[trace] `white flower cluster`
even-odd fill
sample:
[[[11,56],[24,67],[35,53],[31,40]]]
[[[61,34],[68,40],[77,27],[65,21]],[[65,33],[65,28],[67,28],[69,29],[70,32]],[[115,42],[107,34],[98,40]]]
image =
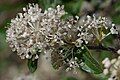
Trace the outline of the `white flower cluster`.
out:
[[[91,37],[93,34],[94,37],[100,41],[101,41],[105,38],[111,34],[118,34],[118,32],[115,26],[115,24],[112,24],[111,21],[104,17],[99,16],[98,18],[96,15],[91,16],[93,17],[89,16],[87,16],[87,19],[83,20],[83,27],[88,29],[87,30],[87,31],[90,36],[91,33]]]
[[[80,67],[77,61],[78,61],[77,57],[76,56],[73,60],[73,57],[70,61],[69,59],[69,65],[67,69],[65,70],[68,71],[69,71],[76,68],[76,67]]]
[[[11,47],[13,51],[17,51],[18,55],[23,59],[27,58],[29,59],[33,57],[34,54],[35,59],[38,59],[38,55],[37,52],[39,52],[43,49],[47,48],[49,46],[48,43],[51,45],[53,45],[55,41],[56,43],[58,39],[57,32],[58,28],[61,28],[59,27],[64,26],[64,22],[60,21],[61,16],[67,13],[62,9],[65,7],[61,6],[62,7],[58,6],[57,5],[57,9],[50,8],[42,13],[42,9],[36,4],[37,5],[32,4],[28,4],[30,5],[26,8],[23,8],[24,13],[18,13],[18,16],[14,19],[11,20],[10,27],[6,32],[7,32],[7,42],[9,42],[10,46]],[[60,42],[62,43],[61,40]]]
[[[110,58],[105,58],[102,63],[104,64],[105,70],[104,68],[103,72],[105,75],[109,75],[111,76],[107,79],[110,80],[119,80],[120,78],[120,56],[117,58],[115,58],[111,60],[108,59]]]
[[[76,25],[77,20],[74,20],[73,17],[69,17],[68,21],[67,19],[66,21],[61,19],[62,16],[66,14],[67,14],[64,10],[64,6],[60,6],[58,5],[56,9],[50,8],[49,8],[43,12],[42,13],[41,7],[40,9],[36,3],[36,5],[32,4],[28,4],[30,5],[26,8],[23,8],[24,13],[18,13],[18,16],[14,19],[11,20],[10,27],[6,32],[7,32],[7,42],[9,42],[10,46],[11,47],[13,51],[17,51],[18,55],[23,59],[27,58],[30,59],[34,54],[36,60],[38,58],[38,54],[36,52],[37,50],[46,52],[45,50],[51,49],[52,48],[56,48],[62,45],[68,44],[66,45],[73,45],[71,44],[78,46],[76,47],[80,47],[83,42],[85,39],[86,34],[82,33],[78,33],[82,31],[78,25]]]
[[[36,50],[37,48],[39,49],[41,48],[40,44],[43,45],[39,42],[42,41],[42,38],[40,38],[40,34],[41,35],[39,31],[39,27],[42,27],[40,26],[39,26],[39,22],[42,18],[41,16],[44,14],[41,14],[41,9],[37,7],[39,6],[37,5],[31,5],[30,3],[28,8],[23,8],[24,13],[25,12],[24,14],[20,13],[18,13],[18,16],[14,19],[11,20],[10,27],[6,32],[7,32],[7,42],[9,42],[10,46],[11,47],[13,51],[17,51],[18,55],[20,55],[21,59],[23,59],[28,58],[28,59],[32,58],[33,55],[36,55],[34,56],[36,60],[37,58],[38,60],[38,54],[36,54]]]
[[[83,20],[83,24],[80,24],[79,22],[79,18],[77,15],[75,18],[72,16],[71,16],[66,19],[62,19],[63,16],[68,14],[64,11],[64,6],[57,6],[56,9],[52,8],[48,8],[48,10],[42,11],[41,7],[40,9],[38,5],[39,4],[29,4],[28,7],[24,8],[23,9],[24,13],[18,13],[18,16],[14,19],[11,20],[10,26],[6,32],[7,32],[7,41],[12,49],[12,50],[17,52],[19,56],[23,59],[29,59],[33,58],[34,59],[38,59],[39,57],[39,53],[42,52],[45,54],[49,54],[54,53],[51,51],[54,51],[62,47],[63,46],[75,48],[76,47],[81,47],[82,49],[82,44],[87,44],[94,38],[96,38],[101,39],[101,34],[99,30],[102,30],[99,28],[105,28],[105,30],[109,30],[111,32],[108,33],[102,32],[102,40],[103,39],[109,34],[118,34],[118,33],[114,27],[114,25],[110,23],[109,22],[105,17],[100,17],[92,16],[94,17],[87,16],[85,20]],[[71,68],[74,64],[78,67],[78,63],[77,66],[74,58],[75,58],[73,55],[69,62]],[[110,30],[108,26],[112,26],[112,28]],[[59,53],[63,55],[62,57],[66,56],[63,54],[65,53]],[[60,52],[59,50],[58,52]]]

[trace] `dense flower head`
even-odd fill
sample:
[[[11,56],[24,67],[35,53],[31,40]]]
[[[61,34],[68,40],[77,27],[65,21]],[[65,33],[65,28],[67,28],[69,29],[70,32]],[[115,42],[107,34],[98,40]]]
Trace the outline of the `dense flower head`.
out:
[[[7,31],[7,41],[9,42],[10,46],[11,47],[13,51],[17,51],[18,55],[23,59],[28,58],[28,59],[32,57],[34,54],[36,59],[38,58],[38,54],[36,54],[37,50],[41,51],[41,49],[43,49],[47,47],[48,42],[51,40],[55,41],[54,37],[55,38],[57,38],[56,31],[58,27],[62,25],[63,24],[59,23],[60,21],[60,17],[65,14],[65,11],[62,9],[65,7],[61,6],[62,7],[58,6],[57,5],[57,9],[50,8],[47,10],[43,12],[42,13],[42,9],[36,4],[37,5],[32,4],[28,4],[30,5],[26,8],[23,8],[24,13],[18,13],[18,16],[14,19],[11,20],[10,26],[11,26]],[[51,44],[52,46],[52,41]]]
[[[32,57],[32,55],[36,55],[35,59],[36,58],[38,58],[38,55],[36,54],[36,50],[40,50],[39,51],[46,49],[54,48],[58,47],[62,45],[72,45],[72,44],[80,47],[83,42],[82,40],[84,36],[84,34],[80,35],[79,30],[81,30],[77,28],[81,28],[77,25],[76,24],[77,20],[74,20],[72,16],[67,20],[66,21],[61,19],[62,16],[66,14],[67,14],[64,10],[64,6],[60,6],[58,5],[56,9],[52,8],[49,8],[43,12],[41,8],[40,9],[36,3],[36,5],[32,4],[28,4],[30,5],[26,8],[23,8],[24,13],[18,13],[18,16],[14,19],[12,19],[10,24],[10,28],[8,28],[7,33],[7,41],[9,42],[10,46],[11,47],[13,51],[17,51],[18,55],[23,59],[28,58],[28,59]]]
[[[17,17],[16,18],[11,20],[10,26],[6,32],[7,32],[7,41],[14,52],[15,50],[19,56],[23,59],[38,59],[41,52],[42,53],[46,54],[51,54],[51,58],[55,59],[59,58],[63,58],[57,62],[63,62],[62,64],[67,63],[69,66],[70,67],[66,69],[76,68],[74,67],[79,67],[80,64],[78,62],[77,64],[78,58],[74,56],[75,52],[74,53],[74,48],[79,48],[84,49],[83,44],[88,44],[95,38],[99,39],[100,41],[110,34],[118,34],[118,33],[114,27],[115,27],[115,25],[111,23],[104,17],[98,17],[94,15],[91,17],[92,16],[87,16],[85,20],[82,21],[82,24],[81,24],[78,16],[72,17],[74,16],[70,16],[66,19],[63,18],[64,16],[68,14],[68,13],[64,11],[64,6],[60,6],[59,4],[56,8],[47,8],[49,9],[44,11],[40,8],[39,8],[38,4],[29,4],[28,7],[24,8],[23,9],[24,13],[18,13]],[[102,29],[110,31],[106,33],[105,32],[105,31],[100,31]],[[66,61],[62,61],[65,59],[66,59]],[[73,56],[70,57],[70,54],[71,55]],[[67,60],[68,55],[69,57]],[[102,36],[101,33],[101,32],[102,32]],[[66,51],[66,55],[65,53]]]

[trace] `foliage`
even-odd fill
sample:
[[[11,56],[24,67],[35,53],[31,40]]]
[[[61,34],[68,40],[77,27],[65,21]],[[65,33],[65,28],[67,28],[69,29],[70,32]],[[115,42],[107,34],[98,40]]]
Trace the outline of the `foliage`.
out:
[[[83,54],[83,58],[85,62],[83,62],[87,65],[86,66],[90,67],[88,68],[89,70],[88,71],[92,73],[97,74],[102,73],[102,66],[98,63],[99,62],[95,60],[91,54],[87,47],[84,48],[86,49],[82,52]],[[87,70],[86,68],[85,70]],[[83,67],[84,67],[84,66],[83,65]]]
[[[35,72],[37,68],[38,60],[39,59],[36,60],[28,59],[28,67],[31,73]]]

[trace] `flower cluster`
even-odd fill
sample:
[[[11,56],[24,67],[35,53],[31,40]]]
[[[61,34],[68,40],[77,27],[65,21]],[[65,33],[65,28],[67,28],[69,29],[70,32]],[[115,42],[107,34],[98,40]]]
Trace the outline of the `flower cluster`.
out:
[[[84,44],[88,44],[94,38],[96,38],[101,41],[103,39],[110,34],[118,34],[118,33],[115,28],[115,25],[111,23],[104,17],[96,17],[94,14],[91,18],[91,16],[87,16],[85,20],[82,21],[82,23],[81,25],[79,21],[80,21],[78,16],[75,17],[71,16],[70,16],[66,19],[63,18],[65,14],[66,16],[68,13],[64,11],[64,6],[60,6],[58,5],[55,9],[53,8],[48,8],[48,10],[42,11],[42,9],[36,4],[29,4],[27,8],[23,8],[24,13],[18,13],[18,16],[14,19],[11,20],[10,26],[6,32],[7,32],[7,41],[14,52],[15,50],[19,56],[23,59],[38,59],[40,53],[55,55],[56,51],[60,56],[60,58],[66,59],[68,63],[70,67],[79,67],[79,64],[78,64],[74,55],[74,48],[79,48],[83,49],[85,48],[81,46]],[[106,29],[106,31],[108,30],[110,32],[105,32]],[[65,51],[65,48],[69,49]],[[54,56],[57,58],[58,54],[57,56]],[[66,58],[69,57],[69,59]],[[72,55],[71,57],[69,56]],[[65,53],[66,51],[66,55]]]
[[[119,80],[120,78],[120,74],[119,76],[120,72],[120,56],[117,58],[115,58],[111,60],[108,59],[110,58],[105,58],[102,63],[104,64],[105,70],[104,68],[103,72],[105,75],[109,75],[111,76],[107,79],[110,80]]]
[[[14,19],[11,20],[10,26],[11,26],[7,31],[7,41],[9,42],[10,46],[11,47],[13,51],[17,51],[18,55],[23,59],[27,58],[29,59],[33,57],[34,54],[35,59],[38,59],[38,55],[37,52],[41,52],[41,50],[47,48],[49,42],[49,45],[53,45],[56,40],[58,39],[57,32],[58,28],[63,25],[61,21],[60,23],[60,17],[65,14],[65,11],[63,10],[63,6],[57,6],[57,9],[50,8],[42,13],[42,9],[37,6],[39,5],[29,4],[30,5],[26,8],[23,8],[24,13],[18,13],[18,16]],[[62,43],[61,40],[60,42]]]
[[[98,16],[94,15],[91,17],[92,16],[87,16],[85,20],[84,19],[82,24],[84,24],[82,26],[87,29],[88,34],[90,35],[91,33],[91,37],[93,35],[97,40],[101,41],[105,38],[111,34],[118,34],[118,32],[115,26],[115,24],[114,24],[109,20],[105,17],[100,17],[102,16],[96,17]]]
[[[8,28],[7,33],[7,42],[9,42],[10,46],[11,47],[13,51],[17,51],[18,55],[23,59],[28,58],[28,59],[32,57],[34,55],[36,55],[35,57],[37,60],[38,56],[37,54],[36,54],[37,50],[46,52],[45,50],[51,49],[52,48],[56,48],[62,45],[72,45],[72,44],[77,46],[80,47],[83,42],[82,40],[86,35],[83,33],[78,33],[82,30],[77,28],[82,28],[78,26],[80,25],[76,25],[77,20],[74,20],[72,16],[67,19],[66,21],[60,18],[64,15],[67,14],[64,10],[64,6],[57,6],[57,9],[49,8],[43,12],[42,13],[41,7],[40,9],[36,3],[36,5],[32,4],[28,4],[30,5],[26,8],[23,8],[24,13],[18,13],[18,16],[14,19],[12,19],[10,24],[10,28]]]
[[[77,61],[78,61],[77,57],[76,56],[73,60],[73,57],[71,60],[67,60],[69,61],[69,65],[67,69],[65,70],[68,71],[69,71],[76,68],[76,67],[80,67],[80,63],[79,65]]]

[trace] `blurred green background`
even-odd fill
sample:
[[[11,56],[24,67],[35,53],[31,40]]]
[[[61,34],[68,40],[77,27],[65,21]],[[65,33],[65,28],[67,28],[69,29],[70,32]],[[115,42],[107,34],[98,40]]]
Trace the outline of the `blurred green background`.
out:
[[[59,4],[61,5],[65,5],[65,10],[71,15],[77,15],[81,17],[81,18],[86,15],[99,14],[97,15],[105,16],[111,20],[112,22],[116,24],[119,29],[120,21],[120,0],[0,0],[0,80],[106,80],[106,76],[105,78],[102,74],[98,75],[89,74],[82,71],[76,71],[79,73],[69,72],[68,73],[61,71],[57,71],[53,70],[47,62],[42,62],[42,60],[39,62],[38,69],[34,74],[30,74],[27,68],[26,62],[25,60],[21,60],[17,55],[13,53],[6,42],[6,38],[5,40],[6,34],[5,30],[6,32],[7,27],[9,27],[10,20],[15,17],[18,12],[22,12],[22,8],[26,6],[29,3],[38,3],[42,9],[46,9],[49,7],[54,7]],[[93,52],[93,53],[98,60],[101,61],[106,57],[110,57],[112,56],[111,53],[105,52],[106,51],[101,51],[101,54],[95,54],[98,52]],[[112,40],[112,38],[109,38],[105,44],[108,45],[111,43],[113,43]]]

